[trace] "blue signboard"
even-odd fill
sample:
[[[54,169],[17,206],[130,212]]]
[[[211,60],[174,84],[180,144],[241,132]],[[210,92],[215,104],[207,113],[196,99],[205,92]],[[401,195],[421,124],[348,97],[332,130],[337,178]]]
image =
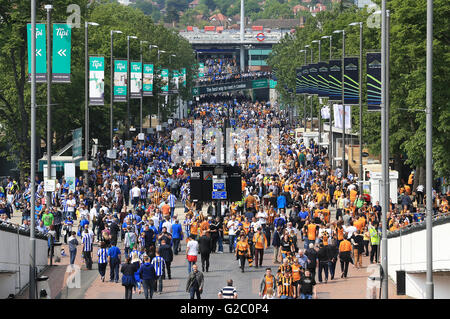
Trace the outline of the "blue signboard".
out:
[[[212,194],[212,199],[226,199],[227,197],[227,192],[225,191],[213,191]]]

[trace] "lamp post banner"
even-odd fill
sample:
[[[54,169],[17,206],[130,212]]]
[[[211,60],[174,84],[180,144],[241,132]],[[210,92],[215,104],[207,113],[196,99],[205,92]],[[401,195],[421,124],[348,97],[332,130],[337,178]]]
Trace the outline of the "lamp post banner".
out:
[[[307,66],[302,66],[302,82],[304,85],[304,89],[303,93],[310,94],[312,94],[312,87],[311,83],[309,79],[309,65],[305,65]]]
[[[302,78],[302,68],[296,68],[296,94],[302,94],[304,90]]]
[[[368,111],[380,111],[381,99],[381,53],[376,52],[374,53],[367,53],[366,64],[367,62],[367,93]]]
[[[131,62],[130,65],[130,98],[136,99],[141,97],[142,83],[142,63],[140,62]]]
[[[329,70],[328,74],[329,80],[329,101],[332,102],[341,102],[342,98],[342,67],[341,69],[342,61],[340,60],[330,60],[329,63]]]
[[[127,102],[127,87],[128,83],[127,76],[127,60],[114,60],[114,102]]]
[[[312,93],[311,94],[317,95],[318,93],[318,82],[317,84],[318,69],[317,64],[310,64],[309,67],[309,78],[310,80]]]
[[[162,81],[161,86],[161,90],[163,95],[168,95],[169,87],[169,74],[168,69],[162,69],[161,72],[161,79]]]
[[[154,65],[152,64],[144,64],[143,73],[143,96],[153,96],[153,85],[154,69]]]
[[[359,103],[359,57],[345,57],[344,60],[344,104],[349,105],[358,105]]]
[[[47,70],[46,33],[46,26],[43,22],[39,24],[36,24],[36,53],[35,51],[36,59],[36,82],[45,83],[47,76]],[[30,23],[27,26],[28,52],[28,70],[29,76],[27,80],[31,82],[31,29],[32,27]]]
[[[181,71],[182,83],[183,87],[186,87],[187,82],[185,81],[187,81],[186,76],[186,68],[182,68]]]
[[[89,105],[104,105],[104,69],[105,71],[104,57],[91,56],[89,59]]]
[[[58,24],[54,23],[53,26],[53,34],[52,57],[52,82],[59,83],[70,83],[71,77],[70,73],[71,69],[71,24]]]
[[[329,78],[328,76],[329,66],[327,62],[319,62],[318,64],[317,62],[318,70],[317,80],[318,86],[318,96],[328,98],[329,96]]]
[[[199,67],[198,74],[199,78],[203,78],[204,77],[205,67],[204,63],[199,63]]]

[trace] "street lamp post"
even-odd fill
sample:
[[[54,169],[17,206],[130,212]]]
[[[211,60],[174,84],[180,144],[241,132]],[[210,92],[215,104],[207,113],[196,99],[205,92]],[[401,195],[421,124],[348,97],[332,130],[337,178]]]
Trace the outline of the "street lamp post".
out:
[[[89,72],[88,65],[89,67],[88,56],[88,29],[89,25],[94,26],[99,26],[99,24],[95,22],[90,22],[86,21],[85,24],[85,149],[84,160],[87,161],[89,157],[89,110],[88,106],[89,92]],[[87,169],[84,173],[84,181],[85,185],[88,185],[88,173]]]
[[[312,133],[313,130],[313,96],[311,93],[310,98],[310,121],[311,125],[310,129]],[[313,61],[313,50],[311,46],[309,45],[305,45],[305,48],[309,48],[310,50],[310,62],[312,65]]]
[[[142,129],[143,123],[143,79],[141,79],[140,98],[140,133],[143,133],[143,127]],[[143,55],[142,44],[144,43],[148,43],[148,41],[142,41],[141,39],[140,44],[140,56],[141,70],[141,74],[142,76],[143,68]]]
[[[334,163],[332,153],[333,155],[333,141],[332,122],[332,114],[333,114],[331,102],[329,100],[329,106],[330,112],[329,117],[330,115],[329,124],[329,149],[328,151],[330,167],[332,170],[334,167]],[[325,39],[329,38],[329,60],[333,59],[332,58],[332,35],[328,35],[330,36],[323,36],[320,38]]]
[[[363,173],[362,152],[362,111],[363,113],[362,106],[362,62],[363,40],[363,22],[355,22],[348,25],[353,26],[359,25],[359,176],[360,190],[362,189],[363,177]]]
[[[31,0],[31,80],[31,103],[30,118],[31,122],[30,127],[31,138],[30,171],[30,185],[31,193],[30,204],[31,208],[30,217],[31,221],[30,230],[30,243],[29,266],[29,299],[36,299],[36,262],[35,258],[36,254],[35,223],[35,184],[36,154],[35,150],[36,146],[36,0]]]
[[[113,71],[114,67],[113,62],[113,33],[122,34],[122,31],[118,30],[111,30],[110,33],[110,136],[111,150],[112,150],[114,146],[113,139],[113,102],[114,82],[114,78]],[[111,166],[112,164],[113,160],[112,162],[111,160]]]
[[[322,133],[321,124],[321,113],[320,104],[319,102],[318,117],[318,129],[319,135],[318,139],[319,145],[319,154],[321,154],[321,131]],[[318,62],[321,62],[321,41],[320,39],[318,40],[313,40],[312,43],[318,43],[319,45],[319,49]]]
[[[345,163],[345,148],[346,144],[345,133],[345,129],[346,113],[344,99],[344,69],[345,47],[345,30],[336,30],[332,32],[335,33],[342,33],[342,57],[341,72],[342,78],[341,76],[342,93],[341,97],[343,110],[343,123],[342,138],[343,142],[342,153],[342,162],[343,176],[346,177],[347,175],[347,167]]]
[[[51,177],[52,155],[52,141],[51,128],[52,130],[51,121],[51,80],[52,76],[51,51],[51,21],[51,11],[54,7],[51,5],[45,5],[45,9],[47,10],[47,30],[48,28],[47,37],[47,48],[48,52],[47,57],[47,173],[46,171],[47,180],[51,180],[52,176]],[[46,208],[50,208],[51,204],[51,192],[46,192]]]
[[[137,39],[137,37],[135,36],[127,36],[127,108],[126,129],[126,135],[127,139],[129,138],[130,118],[130,64],[131,66],[130,59],[130,39]]]
[[[307,123],[306,110],[306,94],[303,94],[304,108],[303,113],[304,121],[303,119],[304,125],[304,132],[306,132]],[[298,51],[304,53],[305,53],[304,65],[306,66],[307,60],[307,50],[303,49]]]
[[[158,111],[158,125],[162,125],[160,123],[161,118],[160,117],[160,109],[159,100],[159,96],[157,96],[158,109],[157,113]],[[159,50],[158,48],[158,53],[157,57],[158,65],[159,67],[160,55],[162,53],[168,53],[164,50]],[[157,131],[157,135],[159,139],[159,131]]]

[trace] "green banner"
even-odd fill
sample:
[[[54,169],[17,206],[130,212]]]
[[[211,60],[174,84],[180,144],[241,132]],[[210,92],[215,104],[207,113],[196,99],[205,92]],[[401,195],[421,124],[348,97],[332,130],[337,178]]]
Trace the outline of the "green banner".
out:
[[[146,96],[152,96],[153,94],[153,80],[154,68],[153,64],[144,64],[143,75],[143,95]]]
[[[46,82],[47,72],[47,67],[46,36],[46,24],[36,24],[36,50],[35,54],[36,56],[36,82]],[[31,56],[32,58],[31,51],[31,26],[30,22],[27,26],[28,50],[28,65],[29,81],[31,81]]]
[[[59,83],[70,83],[71,59],[71,26],[68,24],[53,24],[52,64],[52,82]]]
[[[73,138],[72,155],[72,157],[81,157],[82,155],[82,132],[83,132],[82,128],[78,128],[74,130],[73,130],[72,134]]]
[[[205,71],[205,67],[204,63],[199,63],[199,73],[198,71],[199,75],[198,74],[199,78],[203,78],[204,76]]]
[[[183,87],[186,87],[186,68],[182,68],[181,71],[182,83]]]
[[[267,88],[268,86],[268,80],[266,79],[259,79],[257,80],[253,80],[252,83],[252,88],[256,89],[257,88]]]
[[[105,66],[104,61],[104,57],[98,57],[91,56],[89,59],[89,105],[104,105],[104,72]]]
[[[269,88],[271,89],[275,89],[277,84],[277,81],[276,81],[272,79],[270,79],[269,84]]]
[[[142,64],[139,62],[131,62],[130,65],[130,98],[140,98],[141,96],[142,82]]]
[[[174,70],[172,71],[171,84],[171,88],[170,93],[175,94],[177,94],[179,89],[179,82],[180,74],[178,70]]]
[[[128,85],[127,76],[127,60],[115,60],[114,63],[114,102],[123,102],[127,101],[127,83]]]
[[[169,90],[169,74],[168,69],[162,69],[161,72],[161,79],[162,81],[161,86],[161,90],[163,95],[167,95]]]

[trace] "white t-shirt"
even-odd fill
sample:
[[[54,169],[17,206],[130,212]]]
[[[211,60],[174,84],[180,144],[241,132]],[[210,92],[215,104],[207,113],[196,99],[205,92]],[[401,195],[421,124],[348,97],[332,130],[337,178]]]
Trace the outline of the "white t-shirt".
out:
[[[198,254],[198,242],[194,240],[190,240],[187,244],[187,248],[189,251],[188,250],[188,255],[193,256],[197,256]]]
[[[75,199],[70,200],[70,199],[67,200],[68,212],[73,212],[75,211],[76,201]]]
[[[266,220],[268,216],[266,212],[265,211],[262,211],[258,212],[258,213],[256,217],[260,220],[258,221],[262,224],[266,224]]]
[[[235,234],[237,227],[238,224],[237,221],[232,221],[232,220],[228,222],[227,226],[229,235],[235,235]]]
[[[343,226],[344,230],[344,232],[347,232],[348,233],[348,237],[346,238],[350,239],[352,237],[353,233],[357,231],[357,228],[354,226],[347,226],[349,227]]]

